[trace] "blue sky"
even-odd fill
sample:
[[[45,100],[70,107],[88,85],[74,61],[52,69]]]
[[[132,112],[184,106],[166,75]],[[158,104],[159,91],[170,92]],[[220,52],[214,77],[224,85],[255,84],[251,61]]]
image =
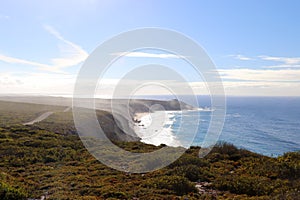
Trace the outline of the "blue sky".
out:
[[[121,0],[99,1],[95,0],[51,1],[18,1],[13,0],[1,2],[0,11],[0,93],[4,94],[13,93],[52,94],[71,94],[73,87],[74,81],[83,61],[98,45],[115,35],[128,30],[145,27],[158,27],[176,30],[190,37],[202,46],[214,62],[224,82],[225,91],[229,95],[246,95],[299,96],[300,78],[300,20],[300,1],[260,1],[256,0],[250,1],[173,1]],[[137,57],[134,62],[132,57],[123,62],[125,70],[135,63],[141,63],[149,58]],[[118,75],[112,76],[123,63],[115,65],[116,71],[112,70],[109,83],[116,81]],[[177,66],[180,72],[193,73],[179,62]],[[192,79],[192,85],[203,89],[200,81]],[[165,62],[161,58],[154,61]],[[172,64],[175,60],[169,59]]]

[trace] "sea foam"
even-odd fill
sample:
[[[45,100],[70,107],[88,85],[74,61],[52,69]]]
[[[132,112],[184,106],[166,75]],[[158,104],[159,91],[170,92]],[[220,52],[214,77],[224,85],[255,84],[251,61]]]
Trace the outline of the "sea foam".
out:
[[[175,147],[182,146],[181,142],[178,140],[173,132],[172,125],[174,124],[175,120],[175,115],[180,113],[177,113],[182,111],[155,111],[157,112],[139,114],[139,117],[137,117],[140,122],[135,124],[134,129],[136,133],[141,139],[142,142],[155,145],[165,144],[169,146],[173,146]]]

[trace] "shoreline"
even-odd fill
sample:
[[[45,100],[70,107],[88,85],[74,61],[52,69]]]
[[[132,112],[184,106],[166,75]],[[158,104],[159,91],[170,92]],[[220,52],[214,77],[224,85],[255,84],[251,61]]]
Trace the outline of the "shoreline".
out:
[[[145,112],[142,112],[138,113],[134,113],[134,115],[133,119],[134,123],[140,123],[141,122],[141,118],[145,116],[151,114],[146,112]]]
[[[188,147],[181,144],[182,145],[175,145],[168,143],[170,142],[164,142],[167,140],[161,140],[161,143],[159,144],[159,139],[155,139],[155,135],[151,137],[146,137],[146,138],[142,136],[137,132],[141,129],[143,129],[143,118],[154,113],[146,112],[142,112],[140,113],[135,113],[133,119],[135,120],[133,124],[133,129],[140,139],[141,139],[140,142],[147,144],[151,144],[157,146],[161,145],[160,144],[164,144],[170,147],[177,147],[179,146],[188,149],[191,147],[200,147],[200,145],[197,141],[195,144],[194,142]],[[243,149],[257,154],[260,155],[272,158],[277,158],[284,155],[285,154],[291,152],[299,152],[299,150],[295,149],[291,149],[287,151],[283,151],[278,153],[273,153],[272,151],[264,152],[260,151],[260,149],[255,149],[249,148],[249,145],[245,144],[241,144],[233,142],[231,142],[223,138],[219,138],[219,139],[215,145],[217,145],[220,143],[228,143],[232,144],[238,148],[239,149]],[[209,111],[213,113],[215,111],[212,109],[202,109],[201,111],[201,108],[197,110],[185,110],[181,112],[190,111],[191,112],[196,111],[201,112],[205,112]],[[172,134],[172,130],[171,128],[165,128],[169,130],[171,134],[168,135],[173,139],[177,139],[176,134]],[[181,111],[176,110],[170,111],[172,110],[167,110],[166,113],[169,112],[179,112]],[[184,143],[184,141],[177,140],[180,141],[178,142]],[[148,134],[152,134],[151,132],[148,132]],[[152,133],[155,134],[155,130]],[[150,140],[153,139],[153,141]]]
[[[140,141],[146,144],[151,144],[157,146],[164,144],[171,147],[184,147],[178,139],[173,133],[171,127],[175,121],[168,114],[169,111],[159,111],[151,113],[149,112],[134,113],[134,118],[133,131],[134,129],[136,135],[142,139]],[[152,118],[154,114],[156,119],[153,123]],[[174,111],[170,111],[171,112],[178,112],[178,110]],[[163,116],[159,113],[164,112]],[[164,126],[168,125],[168,127]]]

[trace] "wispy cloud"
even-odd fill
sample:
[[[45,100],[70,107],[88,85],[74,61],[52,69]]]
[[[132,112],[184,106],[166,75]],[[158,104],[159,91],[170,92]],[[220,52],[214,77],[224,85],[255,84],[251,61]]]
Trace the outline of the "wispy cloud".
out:
[[[300,68],[300,57],[284,57],[266,56],[257,56],[261,59],[267,61],[275,62],[278,63],[277,65],[275,64],[267,66],[263,66],[262,68],[267,69],[296,69]]]
[[[300,68],[300,57],[288,57],[272,56],[264,55],[256,56],[252,58],[243,55],[237,54],[239,55],[230,55],[228,56],[238,60],[242,60],[247,61],[252,60],[256,60],[257,62],[262,61],[266,61],[273,62],[269,65],[265,65],[265,64],[260,67],[262,69],[296,69]]]
[[[254,59],[249,57],[239,54],[235,55],[229,55],[229,57],[233,57],[234,59],[248,61],[248,60],[252,60]]]
[[[218,70],[219,74],[221,75],[222,79],[226,81],[230,80],[237,81],[246,81],[261,82],[259,81],[268,82],[300,82],[300,70],[284,69],[277,70],[249,69],[225,69],[223,70]]]
[[[288,65],[292,65],[299,64],[300,66],[300,57],[287,57],[273,56],[263,55],[257,56],[253,58],[244,55],[238,54],[231,54],[233,55],[228,55],[228,57],[231,57],[238,60],[242,60],[247,61],[252,60],[256,60],[258,59],[268,61],[280,62],[285,64]]]
[[[299,66],[300,62],[300,57],[280,57],[270,56],[266,56],[262,55],[264,56],[257,56],[263,60],[272,61],[281,62],[287,65],[296,65],[298,64]]]
[[[67,40],[63,38],[59,32],[58,32],[52,27],[48,25],[45,25],[44,28],[51,34],[61,41],[67,45],[61,46],[60,47],[60,52],[62,53],[62,57],[58,58],[55,58],[51,59],[54,68],[61,69],[67,67],[73,66],[78,64],[82,62],[88,57],[88,53],[79,46],[78,45]]]
[[[1,54],[0,55],[0,60],[4,62],[18,64],[23,64],[38,67],[39,70],[52,72],[59,73],[63,73],[63,69],[69,67],[74,66],[82,62],[88,57],[88,53],[79,46],[77,44],[73,43],[70,41],[61,36],[61,34],[52,27],[48,25],[44,25],[45,30],[61,41],[63,45],[59,45],[59,50],[61,55],[62,56],[58,58],[54,58],[50,59],[50,64],[41,63],[25,59],[22,59]]]
[[[165,54],[159,53],[161,54],[154,53],[138,52],[120,52],[112,54],[115,55],[128,57],[132,57],[149,58],[186,58],[186,56],[171,54]]]
[[[300,65],[299,64],[295,65],[288,65],[284,64],[282,65],[278,65],[264,66],[261,68],[268,69],[287,69],[285,68],[292,69],[297,69],[295,68],[299,69],[298,68],[300,69]]]
[[[27,60],[11,57],[3,55],[0,54],[0,60],[4,62],[10,63],[23,64],[30,65],[42,68],[44,68],[51,67],[49,65],[40,63]]]

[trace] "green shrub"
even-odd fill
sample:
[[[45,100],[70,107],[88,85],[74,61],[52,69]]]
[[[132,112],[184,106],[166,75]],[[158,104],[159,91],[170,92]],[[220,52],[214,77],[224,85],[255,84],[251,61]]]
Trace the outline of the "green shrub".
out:
[[[182,166],[174,168],[171,173],[176,175],[185,177],[189,180],[195,182],[200,180],[203,181],[205,181],[209,179],[206,177],[205,176],[205,172],[208,172],[203,168],[201,168],[195,165],[185,165],[187,166]]]
[[[215,180],[213,186],[220,190],[227,191],[229,191],[236,194],[246,194],[250,196],[254,196],[269,195],[274,189],[274,187],[270,184],[270,180],[268,178],[262,177],[254,177],[245,175],[235,176],[228,176],[230,175],[223,177],[219,177],[219,178]]]
[[[126,194],[122,192],[118,192],[112,191],[113,192],[108,192],[103,195],[104,198],[106,199],[110,198],[123,199],[127,199],[127,195]]]
[[[171,164],[170,163],[169,168],[172,168],[180,166],[193,165],[200,167],[203,167],[208,166],[208,162],[205,160],[189,154],[184,154],[184,156],[182,156],[177,160]]]
[[[26,199],[26,197],[25,193],[20,190],[21,189],[16,189],[5,183],[1,182],[0,183],[0,199],[3,200],[21,200]]]
[[[187,194],[193,192],[197,192],[197,191],[193,183],[190,182],[187,178],[180,176],[165,176],[161,178],[160,178],[157,180],[155,180],[154,184],[157,188],[161,189],[165,189],[173,191],[174,193],[178,195],[182,195]]]
[[[292,179],[292,180],[300,178],[300,153],[298,152],[289,152],[291,153],[287,153],[280,157],[278,159],[281,165],[280,164],[281,169],[280,172],[280,176],[281,178]]]

